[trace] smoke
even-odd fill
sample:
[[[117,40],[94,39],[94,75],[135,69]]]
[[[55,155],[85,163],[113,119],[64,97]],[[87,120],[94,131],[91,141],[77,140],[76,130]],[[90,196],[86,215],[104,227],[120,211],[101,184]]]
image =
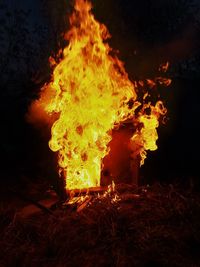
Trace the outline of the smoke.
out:
[[[29,108],[28,112],[26,116],[27,122],[34,125],[39,128],[42,127],[44,127],[44,125],[49,125],[49,118],[46,113],[41,107],[38,100],[37,100],[31,104]]]

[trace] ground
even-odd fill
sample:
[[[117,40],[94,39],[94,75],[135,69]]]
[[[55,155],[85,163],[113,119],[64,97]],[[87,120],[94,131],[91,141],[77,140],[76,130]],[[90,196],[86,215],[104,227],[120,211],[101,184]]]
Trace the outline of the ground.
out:
[[[0,267],[12,267],[16,266],[25,267],[38,267],[85,266],[89,267],[98,266],[175,266],[180,267],[184,266],[193,267],[200,266],[200,196],[191,188],[184,189],[177,185],[164,185],[156,184],[149,187],[142,187],[138,189],[125,185],[122,190],[118,190],[117,197],[115,192],[103,197],[93,196],[82,205],[76,203],[72,205],[58,203],[45,210],[37,209],[31,213],[26,213],[27,207],[34,205],[27,199],[16,200],[22,198],[18,195],[13,196],[13,200],[6,198],[1,202],[0,213],[0,260]],[[49,196],[47,192],[43,194],[43,198]]]

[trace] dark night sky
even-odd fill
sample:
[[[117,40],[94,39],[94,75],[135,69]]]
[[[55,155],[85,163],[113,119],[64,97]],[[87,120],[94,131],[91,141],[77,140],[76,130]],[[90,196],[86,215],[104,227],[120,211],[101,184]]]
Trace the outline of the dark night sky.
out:
[[[150,181],[158,178],[162,181],[162,177],[167,181],[175,178],[186,179],[193,177],[199,178],[199,172],[200,160],[199,151],[200,147],[199,134],[199,123],[200,113],[199,109],[200,91],[198,72],[200,69],[199,61],[193,58],[200,56],[198,51],[199,43],[198,37],[200,33],[194,27],[190,18],[184,20],[182,25],[175,24],[175,29],[172,34],[168,32],[167,24],[162,19],[163,27],[159,26],[162,16],[150,16],[148,10],[143,9],[143,3],[154,3],[151,1],[112,0],[104,2],[97,0],[92,3],[94,3],[94,11],[96,16],[101,22],[106,24],[113,36],[111,44],[114,48],[120,50],[120,56],[126,63],[126,67],[131,78],[137,78],[154,75],[156,69],[163,60],[168,60],[172,63],[169,72],[169,76],[172,75],[173,82],[171,87],[162,89],[161,93],[168,108],[169,112],[169,121],[166,126],[161,127],[160,131],[159,150],[150,154],[142,171],[142,175],[146,177],[150,177]],[[2,99],[1,112],[4,116],[3,123],[5,131],[3,135],[5,141],[0,145],[3,149],[2,156],[4,163],[11,159],[14,173],[24,171],[24,175],[28,175],[36,165],[37,158],[43,142],[38,135],[38,132],[31,128],[25,121],[24,116],[31,99],[31,95],[37,94],[38,90],[37,86],[33,87],[26,86],[22,93],[14,94],[15,89],[4,86],[5,87],[1,87]],[[43,25],[48,22],[43,16],[41,10],[41,4],[40,0],[7,0],[6,4],[12,12],[15,9],[31,10],[26,23],[30,29],[37,25]],[[41,35],[36,33],[32,36],[36,54]],[[193,11],[196,20],[199,20],[197,6]],[[33,166],[27,166],[27,160],[34,161]],[[48,62],[44,61],[42,67],[48,69]],[[181,75],[176,75],[177,70],[181,65]],[[39,52],[38,56],[41,62],[43,54]],[[177,16],[184,17],[183,10],[180,16],[177,12]],[[184,64],[189,65],[184,71]],[[163,1],[156,0],[156,4]],[[200,1],[195,2],[200,6]],[[5,2],[0,0],[0,4]],[[9,105],[14,105],[10,109]],[[32,144],[28,144],[31,139]],[[176,11],[173,16],[176,17]],[[44,44],[48,47],[48,43]],[[17,60],[14,64],[18,64]],[[51,47],[48,52],[50,53]]]

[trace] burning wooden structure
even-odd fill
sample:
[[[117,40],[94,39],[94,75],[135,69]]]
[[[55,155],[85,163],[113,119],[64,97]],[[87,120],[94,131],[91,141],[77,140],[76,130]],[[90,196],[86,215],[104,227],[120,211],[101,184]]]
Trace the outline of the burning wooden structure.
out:
[[[47,121],[51,128],[51,138],[49,142],[50,149],[58,154],[58,170],[66,190],[85,189],[108,185],[113,182],[138,184],[139,166],[143,164],[146,157],[146,150],[157,150],[156,140],[158,139],[157,130],[160,118],[166,114],[166,109],[161,101],[152,104],[149,98],[149,94],[145,93],[141,102],[138,98],[138,87],[136,82],[130,80],[122,63],[106,41],[110,36],[106,26],[96,21],[91,11],[91,4],[85,0],[76,0],[73,13],[70,18],[71,28],[65,36],[69,45],[60,52],[60,62],[50,59],[53,70],[51,81],[43,86],[39,99],[32,104],[30,112]],[[152,85],[154,81],[147,80]],[[166,80],[161,83],[170,83]]]

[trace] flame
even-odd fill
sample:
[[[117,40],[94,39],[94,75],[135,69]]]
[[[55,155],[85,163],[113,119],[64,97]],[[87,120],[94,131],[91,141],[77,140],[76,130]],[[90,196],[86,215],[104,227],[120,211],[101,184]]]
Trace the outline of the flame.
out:
[[[156,129],[159,125],[159,117],[167,112],[160,101],[154,106],[149,103],[144,105],[138,101],[134,83],[130,81],[123,64],[117,57],[111,55],[111,49],[106,41],[110,36],[106,26],[96,21],[91,11],[91,5],[88,1],[82,0],[75,0],[75,9],[70,19],[71,28],[65,37],[69,41],[68,46],[64,48],[60,62],[56,66],[54,61],[51,58],[51,63],[55,65],[51,81],[42,88],[40,99],[35,102],[35,105],[47,114],[52,124],[51,131],[51,139],[48,144],[51,150],[58,153],[58,163],[60,172],[66,181],[66,189],[79,189],[99,186],[102,166],[102,159],[108,154],[109,150],[108,145],[112,138],[112,130],[126,120],[130,120],[139,124],[141,130],[137,129],[134,135],[131,139],[131,146],[134,158],[138,153],[141,157],[141,164],[143,164],[146,156],[146,150],[157,150],[156,141],[158,137]],[[145,108],[150,107],[150,114],[146,115]],[[141,106],[141,111],[136,116],[136,109]],[[130,100],[133,104],[130,108]]]
[[[159,121],[158,119],[162,114],[163,116],[166,114],[167,110],[161,101],[158,101],[155,106],[152,106],[151,103],[145,104],[140,115],[138,119],[139,122],[142,123],[142,127],[139,131],[137,128],[136,132],[131,139],[131,146],[133,153],[133,158],[137,156],[139,153],[141,158],[140,165],[143,165],[145,159],[147,155],[147,150],[154,151],[158,148],[156,142],[158,138],[157,129],[159,125]],[[144,109],[147,109],[145,108],[150,108],[150,114],[145,114]]]

